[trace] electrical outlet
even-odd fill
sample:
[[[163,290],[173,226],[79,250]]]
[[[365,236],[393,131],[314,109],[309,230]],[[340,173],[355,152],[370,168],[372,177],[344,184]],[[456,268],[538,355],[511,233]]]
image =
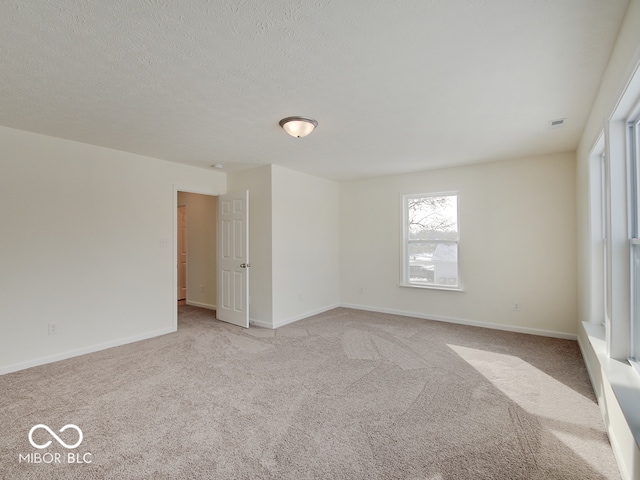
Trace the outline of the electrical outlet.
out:
[[[58,333],[58,327],[57,323],[49,323],[48,326],[48,334],[50,335],[54,335]]]
[[[516,301],[514,301],[513,304],[513,310],[515,311],[519,311],[521,310],[521,306],[520,302]]]
[[[204,292],[204,286],[202,285],[200,285],[200,292]]]

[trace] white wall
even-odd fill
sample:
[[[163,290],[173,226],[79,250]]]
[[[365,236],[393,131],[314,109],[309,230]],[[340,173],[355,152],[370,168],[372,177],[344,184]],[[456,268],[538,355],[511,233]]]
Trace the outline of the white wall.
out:
[[[250,319],[254,324],[270,328],[274,328],[337,306],[339,301],[339,188],[336,182],[297,172],[279,166],[270,165],[229,174],[229,192],[249,189],[250,295]]]
[[[6,372],[129,341],[172,331],[175,327],[175,305],[174,222],[175,208],[174,183],[198,191],[226,192],[226,176],[220,173],[56,138],[0,127],[0,144],[2,148],[0,187],[2,236],[0,290],[0,373]],[[48,322],[58,323],[58,335],[48,335]],[[161,240],[169,240],[169,246],[161,246]]]
[[[577,333],[575,195],[575,158],[572,152],[539,157],[489,163],[404,175],[343,182],[341,186],[341,251],[341,302],[350,306],[474,324],[492,325],[508,329],[572,337]],[[460,191],[460,264],[464,293],[400,287],[400,194]],[[520,302],[521,311],[513,311],[513,301]]]
[[[282,167],[272,166],[273,243],[273,310],[274,326],[281,325],[339,306],[339,187],[337,182],[297,172]]]
[[[214,309],[216,304],[216,213],[217,197],[213,196],[186,192],[178,192],[178,205],[186,206],[187,229],[187,304]]]

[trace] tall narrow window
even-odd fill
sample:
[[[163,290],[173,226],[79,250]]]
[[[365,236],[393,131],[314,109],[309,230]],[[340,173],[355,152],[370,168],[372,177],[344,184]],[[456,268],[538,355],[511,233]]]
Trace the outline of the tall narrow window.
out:
[[[458,193],[434,193],[434,194],[403,195],[403,274],[402,285],[409,286],[454,289],[461,289],[458,260],[459,225],[458,216]]]
[[[631,235],[630,245],[631,253],[631,312],[631,332],[630,359],[635,368],[640,372],[640,119],[636,118],[628,123],[629,154],[630,190],[630,196],[629,205],[631,213],[630,217],[631,221],[630,229]]]
[[[600,161],[600,185],[601,189],[600,194],[601,216],[600,221],[601,221],[602,255],[602,283],[603,287],[602,291],[603,299],[602,323],[605,324],[608,320],[611,310],[609,304],[609,296],[607,292],[608,288],[608,275],[607,271],[608,267],[607,259],[608,241],[607,232],[608,212],[607,189],[609,184],[608,179],[608,168],[606,155],[602,154]]]

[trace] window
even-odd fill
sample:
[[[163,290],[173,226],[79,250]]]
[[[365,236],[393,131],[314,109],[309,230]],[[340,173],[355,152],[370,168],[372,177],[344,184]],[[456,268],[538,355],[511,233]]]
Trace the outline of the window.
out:
[[[406,195],[402,196],[403,224],[402,286],[409,286],[461,290],[461,285],[459,277],[458,256],[459,229],[458,212],[458,193],[442,193]]]
[[[628,122],[628,144],[629,160],[630,192],[629,207],[630,213],[630,228],[631,238],[630,242],[631,274],[631,330],[630,359],[632,364],[640,371],[640,121],[637,117]]]
[[[601,255],[602,253],[602,290],[603,300],[602,323],[604,324],[608,321],[610,309],[609,302],[609,297],[607,293],[607,270],[608,266],[607,261],[607,229],[608,213],[607,189],[609,184],[607,170],[608,172],[607,159],[604,153],[600,156],[600,204],[601,210],[600,225],[602,244]]]

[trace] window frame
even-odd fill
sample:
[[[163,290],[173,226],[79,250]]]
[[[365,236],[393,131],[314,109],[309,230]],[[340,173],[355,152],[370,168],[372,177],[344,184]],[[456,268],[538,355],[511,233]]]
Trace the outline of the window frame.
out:
[[[637,297],[640,296],[640,267],[633,266],[640,258],[640,102],[626,121],[627,129],[627,145],[629,197],[628,201],[629,221],[629,253],[630,283],[629,288],[630,302],[629,356],[628,360],[636,372],[640,373],[640,302]]]
[[[400,195],[401,225],[400,231],[401,235],[400,281],[399,286],[404,287],[421,289],[460,292],[464,292],[461,273],[460,250],[461,230],[460,226],[461,210],[460,202],[461,196],[459,190],[452,190],[448,191],[443,191],[420,193],[406,193]],[[437,284],[420,284],[411,282],[409,276],[409,246],[411,242],[409,238],[408,206],[410,199],[430,197],[444,197],[448,196],[456,196],[456,212],[457,240],[428,240],[434,243],[455,244],[457,249],[457,259],[456,263],[457,281],[457,285]]]
[[[600,233],[602,244],[601,248],[602,260],[601,269],[602,267],[602,276],[600,280],[602,281],[602,305],[603,309],[602,313],[602,324],[608,329],[609,315],[611,310],[610,305],[610,297],[608,293],[608,269],[609,265],[607,257],[608,245],[607,222],[608,224],[608,205],[609,171],[607,154],[603,151],[599,157],[600,183],[600,229]]]

